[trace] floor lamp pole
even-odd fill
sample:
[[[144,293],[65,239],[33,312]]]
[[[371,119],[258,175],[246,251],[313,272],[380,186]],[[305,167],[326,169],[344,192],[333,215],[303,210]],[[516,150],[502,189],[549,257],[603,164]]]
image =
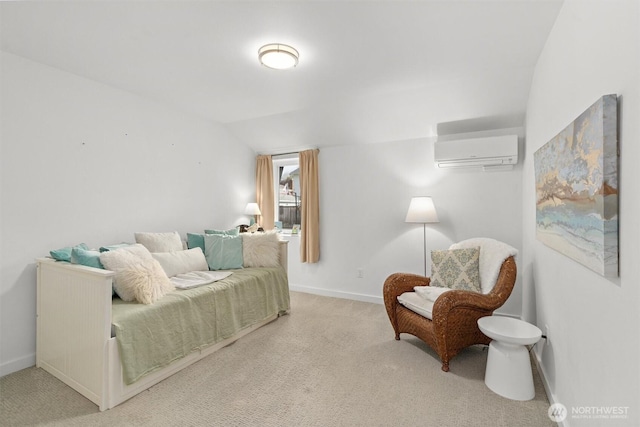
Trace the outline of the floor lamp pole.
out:
[[[423,232],[424,252],[424,276],[427,277],[427,260],[426,241],[426,223],[423,223]]]

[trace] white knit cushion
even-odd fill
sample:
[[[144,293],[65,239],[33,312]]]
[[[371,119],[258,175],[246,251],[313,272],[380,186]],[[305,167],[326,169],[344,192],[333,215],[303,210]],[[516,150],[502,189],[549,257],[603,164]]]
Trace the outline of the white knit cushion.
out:
[[[147,232],[138,232],[134,233],[136,242],[143,245],[151,252],[165,252],[180,251],[184,249],[183,243],[178,232],[174,231],[174,232],[153,233]]]
[[[254,233],[242,233],[243,242],[243,261],[245,267],[276,267],[280,265],[279,258],[279,238],[277,232],[258,232]]]
[[[434,302],[421,297],[414,292],[405,292],[397,297],[398,302],[405,307],[410,310],[428,319],[432,320],[432,313]]]
[[[168,277],[173,277],[179,274],[183,274],[195,271],[208,271],[209,269],[204,253],[200,247],[196,247],[192,249],[172,252],[152,253],[153,258],[157,260],[164,270]]]

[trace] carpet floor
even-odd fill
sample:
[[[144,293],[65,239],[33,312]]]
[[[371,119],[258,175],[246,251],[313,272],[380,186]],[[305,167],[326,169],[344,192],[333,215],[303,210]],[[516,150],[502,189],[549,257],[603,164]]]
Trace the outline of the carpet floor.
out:
[[[0,378],[0,425],[9,426],[324,426],[556,426],[547,416],[549,404],[539,376],[534,368],[535,399],[523,402],[510,400],[492,393],[483,382],[488,350],[480,346],[469,347],[451,361],[449,373],[442,372],[436,353],[417,338],[406,335],[396,342],[383,305],[291,292],[292,313],[284,316],[172,376],[111,410],[99,412],[97,406],[43,370],[33,367]]]

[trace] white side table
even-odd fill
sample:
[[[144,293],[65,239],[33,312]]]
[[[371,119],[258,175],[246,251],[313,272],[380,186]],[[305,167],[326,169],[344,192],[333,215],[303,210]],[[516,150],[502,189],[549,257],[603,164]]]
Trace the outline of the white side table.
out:
[[[525,346],[535,344],[541,337],[541,329],[529,323],[513,318],[501,316],[487,316],[478,320],[479,329],[488,337],[494,340],[490,343],[485,376],[485,383],[489,389],[502,396],[510,399],[523,401],[532,399],[535,395],[529,352]]]

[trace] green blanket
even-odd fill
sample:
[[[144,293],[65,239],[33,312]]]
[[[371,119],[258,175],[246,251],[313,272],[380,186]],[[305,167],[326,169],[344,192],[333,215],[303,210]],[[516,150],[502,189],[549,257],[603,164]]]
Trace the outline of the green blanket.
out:
[[[232,275],[220,281],[189,290],[176,290],[150,305],[127,302],[115,298],[112,305],[112,319],[122,365],[125,385],[132,384],[143,376],[168,365],[173,361],[232,336],[241,330],[265,320],[269,317],[290,310],[290,301],[287,277],[285,269],[278,268],[249,268],[234,270]]]

